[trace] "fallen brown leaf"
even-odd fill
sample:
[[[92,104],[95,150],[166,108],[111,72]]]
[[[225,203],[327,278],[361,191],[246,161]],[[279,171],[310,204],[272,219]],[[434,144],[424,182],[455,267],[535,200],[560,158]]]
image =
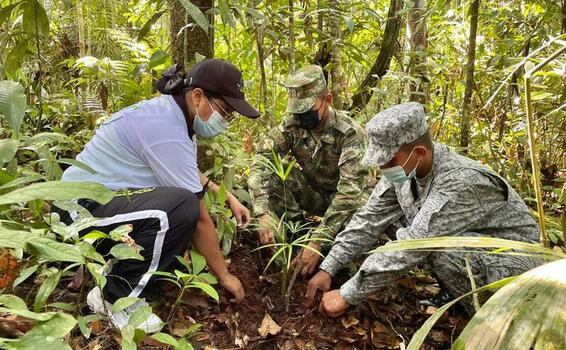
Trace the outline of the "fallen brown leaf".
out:
[[[341,319],[341,321],[342,325],[346,328],[349,328],[360,323],[360,322],[355,316],[351,315],[348,315],[350,316]]]
[[[278,324],[274,322],[270,315],[266,313],[263,319],[260,327],[258,331],[261,337],[264,339],[269,335],[267,334],[275,335],[279,333],[281,329],[281,328]]]

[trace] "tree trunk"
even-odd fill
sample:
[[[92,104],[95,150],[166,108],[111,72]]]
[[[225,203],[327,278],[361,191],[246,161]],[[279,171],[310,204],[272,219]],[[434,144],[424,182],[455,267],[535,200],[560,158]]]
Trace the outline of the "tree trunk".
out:
[[[409,72],[411,77],[418,81],[409,80],[409,100],[418,102],[424,104],[427,102],[428,83],[429,81],[426,75],[426,56],[425,56],[427,45],[426,1],[427,0],[415,0],[413,8],[409,11],[408,16],[407,27],[409,39],[410,51]]]
[[[189,16],[180,1],[176,0],[169,0],[170,9],[171,9],[170,21],[172,61],[175,63],[182,63],[186,68],[195,62],[195,56],[197,53],[208,58],[213,57],[213,33],[205,31],[195,23],[191,16]],[[191,0],[192,3],[198,7],[203,13],[213,7],[213,0]],[[210,24],[212,18],[207,15]],[[194,25],[185,28],[189,23]]]
[[[338,13],[342,13],[339,0],[329,0],[328,7],[333,10],[328,18],[329,19],[328,24],[332,39],[330,42],[332,46],[331,51],[331,58],[332,62],[331,71],[331,82],[332,80],[331,90],[334,100],[334,105],[341,110],[345,108],[343,100],[347,85],[347,81],[342,68],[341,53],[338,44],[341,39],[341,27],[340,29],[341,18],[334,14]]]
[[[397,41],[402,23],[402,19],[398,12],[403,8],[403,0],[391,0],[386,24],[383,39],[373,43],[377,47],[380,41],[381,43],[379,53],[374,64],[368,73],[352,100],[352,104],[349,110],[356,110],[364,108],[369,101],[373,93],[371,89],[375,86],[379,79],[387,73],[392,56],[398,48]]]
[[[562,34],[566,33],[566,0],[562,0],[561,5],[561,34]]]
[[[296,67],[295,66],[295,50],[294,45],[295,47],[294,28],[294,11],[293,0],[288,0],[289,20],[289,55],[290,73],[294,72]]]
[[[78,0],[76,1],[77,13],[77,17],[78,35],[79,53],[79,57],[84,57],[86,54],[85,36],[84,31],[84,23],[83,4],[82,0]]]
[[[470,5],[470,26],[469,39],[467,53],[466,78],[466,85],[462,111],[460,145],[466,154],[469,146],[470,130],[470,113],[472,96],[474,84],[474,72],[475,60],[476,40],[478,21],[479,4],[480,0],[474,0]]]

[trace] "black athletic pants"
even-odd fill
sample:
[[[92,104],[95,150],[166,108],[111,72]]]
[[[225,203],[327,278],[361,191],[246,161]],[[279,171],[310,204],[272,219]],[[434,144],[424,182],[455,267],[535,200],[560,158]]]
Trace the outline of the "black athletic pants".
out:
[[[157,276],[151,274],[156,271],[168,271],[176,262],[175,256],[182,256],[187,249],[199,216],[199,201],[195,194],[182,188],[166,187],[121,190],[109,203],[102,205],[90,200],[79,200],[78,203],[87,209],[94,217],[103,218],[96,227],[92,227],[80,232],[81,236],[93,230],[97,230],[108,233],[120,225],[133,224],[133,230],[129,235],[144,249],[139,253],[144,257],[143,261],[130,259],[118,261],[107,276],[107,282],[103,290],[104,298],[111,303],[122,297],[144,297],[152,294],[157,286],[154,282]],[[107,259],[112,258],[108,254],[112,246],[119,243],[106,238],[95,247]],[[76,213],[60,212],[62,221],[69,225],[76,218]]]

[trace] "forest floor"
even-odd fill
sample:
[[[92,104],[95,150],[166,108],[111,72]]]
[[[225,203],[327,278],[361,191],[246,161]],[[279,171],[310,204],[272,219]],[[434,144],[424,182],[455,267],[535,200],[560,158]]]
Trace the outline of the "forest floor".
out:
[[[192,294],[185,296],[183,305],[170,325],[173,332],[186,329],[187,323],[196,322],[202,325],[200,333],[191,340],[196,349],[299,349],[404,349],[413,334],[436,309],[430,302],[438,296],[440,290],[434,278],[426,275],[408,276],[400,280],[398,285],[374,295],[357,307],[349,309],[345,315],[337,318],[329,318],[319,313],[317,304],[307,308],[304,297],[308,279],[299,277],[295,283],[288,313],[286,312],[284,299],[280,292],[280,279],[275,267],[263,275],[263,267],[268,255],[262,258],[251,243],[242,242],[234,245],[230,254],[229,270],[240,279],[246,291],[246,298],[242,303],[235,304],[228,301],[229,295],[223,293],[219,305],[202,295]],[[423,349],[448,349],[467,322],[467,316],[457,309],[442,318],[431,332]],[[333,281],[333,287],[337,288],[349,278],[345,272]],[[165,304],[161,315],[164,320],[170,309]],[[175,301],[175,292],[164,299]],[[273,333],[262,338],[260,332],[267,333]]]
[[[406,276],[393,286],[369,297],[367,301],[350,309],[341,317],[329,318],[318,312],[318,304],[307,308],[304,297],[308,278],[297,277],[290,301],[289,313],[285,311],[285,303],[280,291],[280,280],[276,265],[263,274],[263,269],[268,256],[266,251],[262,258],[252,242],[235,242],[230,253],[229,270],[239,277],[246,291],[246,298],[239,304],[232,303],[227,292],[218,287],[221,296],[219,304],[197,292],[186,293],[179,307],[171,314],[171,308],[178,296],[178,289],[162,286],[162,295],[152,303],[155,312],[164,320],[170,320],[163,331],[181,338],[192,324],[201,324],[200,329],[190,340],[195,349],[211,350],[216,349],[281,349],[285,350],[326,349],[405,349],[413,334],[440,305],[433,305],[441,290],[433,277],[423,274]],[[70,335],[69,343],[74,349],[97,350],[120,349],[120,333],[103,321],[93,321],[88,324],[93,331],[88,341],[76,328]],[[429,334],[423,349],[448,349],[464,327],[468,317],[456,307],[443,316]],[[77,276],[62,279],[52,296],[51,302],[78,303],[85,316],[89,309],[84,304],[84,297],[87,291],[85,282],[79,291],[69,290],[67,286],[77,280]],[[167,349],[167,346],[147,336],[138,343],[138,349]],[[337,288],[349,278],[345,271],[335,278],[332,287]],[[38,288],[32,284],[18,288],[17,294],[25,296],[27,289]],[[30,325],[17,324],[24,333]]]

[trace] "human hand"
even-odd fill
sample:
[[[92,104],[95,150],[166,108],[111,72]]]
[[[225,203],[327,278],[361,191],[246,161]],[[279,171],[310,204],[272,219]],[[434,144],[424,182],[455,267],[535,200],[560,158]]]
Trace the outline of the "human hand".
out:
[[[236,302],[239,302],[243,300],[245,296],[245,292],[241,283],[239,279],[235,276],[228,272],[221,277],[219,275],[219,281],[220,285],[231,293],[234,297]]]
[[[229,194],[228,199],[228,203],[233,214],[236,219],[238,229],[242,229],[245,228],[249,225],[251,217],[250,211],[242,204],[239,201],[233,194]]]
[[[313,304],[317,291],[320,290],[323,292],[330,290],[330,286],[332,277],[328,272],[321,270],[312,278],[308,281],[307,291],[305,296],[307,300],[307,305],[309,306]]]
[[[301,269],[300,273],[304,276],[308,274],[312,274],[316,267],[321,257],[319,252],[321,247],[319,243],[315,242],[311,242],[306,246],[309,248],[302,248],[302,249],[298,256],[295,257],[292,262],[292,267],[295,268]]]
[[[340,289],[336,289],[329,292],[324,293],[324,294],[319,307],[319,311],[324,314],[331,317],[337,317],[344,313],[350,305],[343,298],[340,293]]]
[[[259,236],[259,240],[262,245],[270,244],[274,244],[276,243],[274,234],[271,228],[271,223],[273,222],[273,218],[268,214],[263,214],[258,218],[259,226],[259,230],[258,232]]]

